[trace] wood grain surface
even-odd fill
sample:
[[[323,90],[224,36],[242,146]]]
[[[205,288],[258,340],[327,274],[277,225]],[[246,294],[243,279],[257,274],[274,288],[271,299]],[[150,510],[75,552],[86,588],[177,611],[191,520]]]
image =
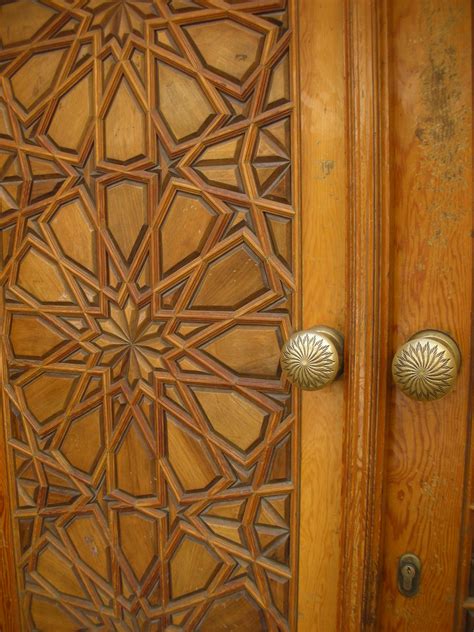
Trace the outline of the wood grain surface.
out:
[[[388,372],[388,340],[390,316],[389,302],[390,228],[389,145],[387,31],[386,2],[346,2],[347,106],[348,176],[347,181],[348,209],[347,299],[348,305],[344,442],[343,460],[342,553],[340,569],[340,594],[338,606],[338,629],[352,632],[377,630],[376,616],[382,546],[383,489],[386,425],[386,396]]]
[[[345,332],[346,312],[345,288],[347,199],[345,195],[346,175],[344,48],[344,3],[337,0],[325,1],[304,0],[300,3],[299,18],[301,137],[302,234],[303,327],[307,328],[321,323]],[[343,393],[345,377],[319,392],[303,392],[302,397],[300,540],[299,573],[298,628],[300,632],[333,631],[337,629],[337,610],[340,552],[341,506],[341,480],[344,404]]]
[[[396,0],[390,4],[391,147],[392,201],[392,299],[393,321],[392,352],[418,329],[435,328],[448,332],[457,340],[463,354],[463,363],[455,391],[442,400],[422,403],[411,400],[396,389],[392,389],[387,455],[384,578],[380,599],[381,610],[379,628],[383,632],[460,630],[455,614],[461,594],[457,593],[459,554],[461,546],[466,445],[469,434],[468,411],[472,293],[472,170],[471,4],[465,0],[449,2]],[[398,558],[405,552],[416,553],[423,563],[420,593],[409,600],[398,592],[396,584]]]

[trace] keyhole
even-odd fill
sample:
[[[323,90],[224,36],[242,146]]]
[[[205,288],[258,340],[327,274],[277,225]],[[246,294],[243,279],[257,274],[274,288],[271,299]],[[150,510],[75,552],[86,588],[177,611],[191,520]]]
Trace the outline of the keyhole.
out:
[[[412,589],[413,580],[417,571],[413,565],[407,565],[402,569],[403,583],[403,587],[405,591],[410,592]]]
[[[421,561],[415,554],[407,553],[399,558],[398,571],[398,590],[406,597],[413,597],[418,593],[421,575]]]

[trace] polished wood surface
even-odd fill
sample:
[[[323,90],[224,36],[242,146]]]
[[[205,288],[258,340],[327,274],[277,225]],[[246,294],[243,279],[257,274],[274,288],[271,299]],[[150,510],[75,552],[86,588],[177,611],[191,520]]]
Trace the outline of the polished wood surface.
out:
[[[299,403],[280,373],[279,347],[301,321],[299,114],[297,84],[299,77],[296,5],[283,0],[213,1],[175,0],[104,2],[100,0],[24,1],[0,4],[0,199],[2,238],[3,407],[2,480],[3,625],[8,630],[25,630],[60,631],[86,629],[157,630],[290,630],[296,627],[299,477]],[[331,256],[340,261],[335,286],[342,277],[344,242],[339,240]],[[321,247],[319,279],[327,273],[326,255]],[[336,547],[334,525],[321,536]],[[328,203],[326,222],[336,219]],[[335,499],[328,514],[335,525]],[[314,99],[318,86],[313,83],[308,97]],[[321,245],[305,242],[308,251]],[[324,309],[311,318],[326,318]]]
[[[304,0],[300,5],[299,27],[301,120],[301,183],[303,327],[326,324],[346,333],[346,233],[347,202],[345,194],[346,180],[345,85],[344,81],[345,53],[344,26],[344,3],[337,0],[325,1]],[[341,484],[345,375],[321,392],[302,392],[300,543],[298,607],[298,630],[302,632],[334,632],[337,628],[337,612],[341,539]]]
[[[348,307],[346,380],[342,502],[342,552],[340,568],[340,593],[338,603],[338,629],[350,632],[378,630],[377,613],[377,600],[380,581],[380,562],[382,553],[383,481],[385,455],[386,395],[389,366],[388,345],[390,314],[389,304],[390,236],[389,137],[387,31],[386,2],[346,2],[348,72],[347,81],[347,98],[348,176],[346,185],[349,211],[347,239],[348,243],[347,294]]]
[[[465,594],[465,586],[458,582],[458,570],[468,561],[459,557],[462,548],[463,488],[468,473],[465,467],[470,427],[468,408],[470,376],[472,287],[472,83],[471,2],[456,0],[448,3],[397,0],[389,3],[390,77],[392,260],[392,353],[419,329],[436,328],[451,334],[459,345],[464,360],[454,391],[439,401],[417,402],[392,387],[386,458],[386,503],[383,584],[379,598],[380,608],[379,631],[388,632],[445,630],[452,631],[465,630],[458,616],[458,607]],[[420,593],[411,599],[402,596],[396,588],[398,557],[407,552],[418,555],[422,565]]]

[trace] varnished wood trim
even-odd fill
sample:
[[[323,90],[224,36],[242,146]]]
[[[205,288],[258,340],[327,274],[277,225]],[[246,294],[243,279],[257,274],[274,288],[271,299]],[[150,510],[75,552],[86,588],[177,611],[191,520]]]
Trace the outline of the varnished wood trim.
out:
[[[344,0],[298,0],[300,93],[301,159],[299,177],[301,181],[302,271],[302,327],[307,328],[322,324],[346,331],[346,198],[345,77]],[[339,564],[340,558],[342,441],[344,417],[344,376],[320,391],[305,391],[301,393],[301,419],[298,600],[298,632],[336,632]]]
[[[5,407],[6,402],[0,394],[0,596],[0,631],[15,630],[20,630],[20,616],[15,559],[14,554],[14,543],[11,520],[12,512],[12,500],[9,490],[9,476],[6,449],[6,442],[4,421]],[[0,373],[3,380],[3,359],[0,353]]]
[[[346,5],[348,151],[349,155],[348,184],[348,326],[346,341],[346,418],[344,435],[342,552],[340,569],[339,630],[346,632],[368,632],[376,627],[377,593],[382,545],[383,484],[386,395],[388,368],[389,305],[389,190],[387,70],[387,34],[385,1],[365,0],[360,2],[347,0]]]
[[[459,553],[458,568],[458,577],[456,593],[456,606],[454,614],[454,630],[463,630],[465,610],[474,610],[474,598],[467,596],[470,577],[472,572],[471,561],[473,553],[473,537],[472,514],[474,507],[472,500],[474,485],[474,448],[472,424],[474,407],[474,318],[471,319],[470,368],[469,391],[466,424],[466,443],[464,477],[464,500],[461,541]],[[474,298],[474,266],[472,272],[472,284],[473,290],[472,294]],[[471,308],[471,314],[474,314],[474,304]]]
[[[471,562],[474,552],[473,542],[474,538],[474,523],[473,518],[474,504],[473,500],[474,484],[474,434],[472,425],[474,417],[474,315],[474,266],[472,266],[471,284],[472,288],[471,295],[471,319],[469,381],[469,389],[466,424],[466,442],[463,507],[462,532],[458,563],[458,575],[456,595],[456,606],[454,616],[454,630],[463,630],[466,611],[474,611],[474,598],[469,596],[469,583],[472,570]],[[471,85],[474,86],[474,15],[471,10]],[[474,114],[474,91],[472,91],[471,112],[471,119]],[[471,157],[471,174],[474,182],[474,161]],[[471,128],[472,136],[471,141],[474,148],[474,124]],[[472,223],[474,227],[474,202],[471,213]]]

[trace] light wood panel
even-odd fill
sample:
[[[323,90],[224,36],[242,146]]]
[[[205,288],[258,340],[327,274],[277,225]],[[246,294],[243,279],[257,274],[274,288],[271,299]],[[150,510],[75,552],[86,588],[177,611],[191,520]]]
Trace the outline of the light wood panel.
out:
[[[379,629],[384,632],[451,630],[461,629],[455,618],[458,598],[457,587],[465,471],[465,456],[468,434],[468,411],[472,290],[472,88],[471,3],[464,0],[449,2],[397,1],[390,3],[391,144],[392,174],[393,255],[392,263],[393,317],[392,352],[412,334],[426,328],[437,328],[451,333],[459,343],[463,356],[463,363],[455,391],[440,401],[422,403],[411,400],[394,388],[392,392],[387,452],[384,577],[380,600]],[[411,599],[403,598],[396,586],[398,557],[406,552],[418,554],[423,565],[420,594]]]
[[[321,1],[304,0],[301,4],[299,19],[299,41],[301,76],[299,85],[301,105],[301,151],[305,157],[301,171],[302,193],[302,222],[303,326],[310,327],[321,322],[345,332],[346,300],[346,194],[345,91],[344,73],[345,51],[344,29],[345,25],[344,3],[337,0]],[[344,378],[322,391],[302,393],[300,540],[298,626],[299,632],[332,631],[337,629],[337,611],[340,553],[342,445],[343,441]],[[317,24],[325,24],[325,29],[319,30]]]

